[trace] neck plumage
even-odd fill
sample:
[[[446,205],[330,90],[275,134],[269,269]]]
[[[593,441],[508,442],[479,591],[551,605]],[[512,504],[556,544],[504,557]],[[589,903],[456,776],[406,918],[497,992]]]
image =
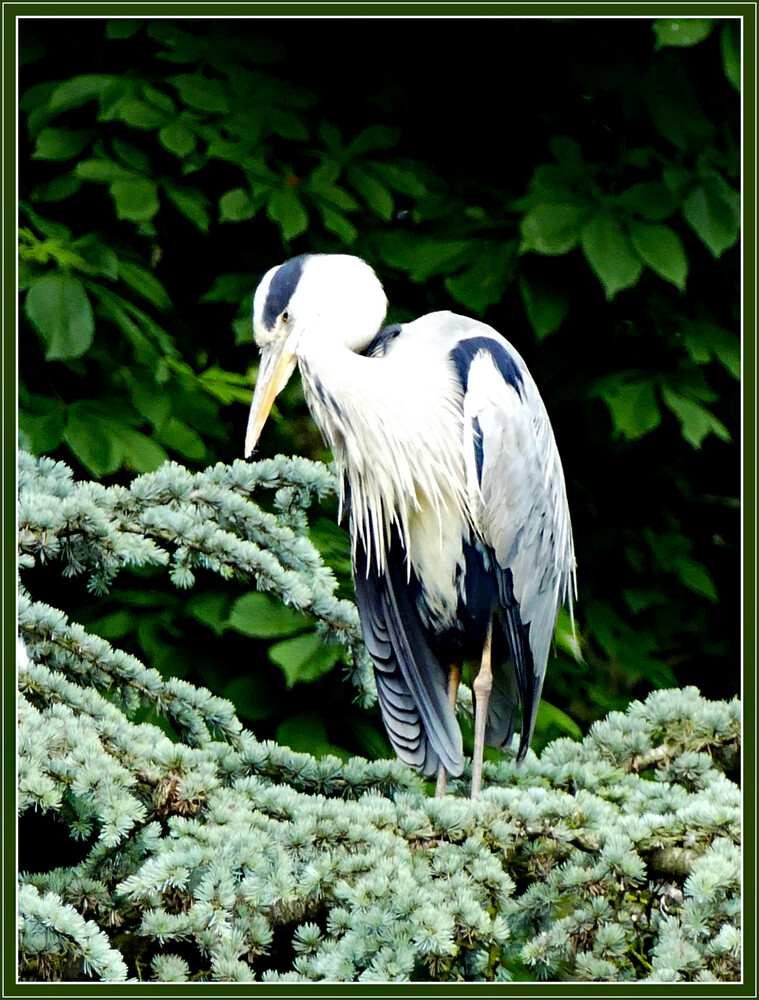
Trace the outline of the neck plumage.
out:
[[[380,573],[385,569],[387,544],[392,524],[396,525],[410,561],[414,555],[413,525],[422,517],[435,520],[441,539],[452,510],[467,511],[466,480],[461,453],[461,409],[452,383],[452,393],[435,393],[432,387],[445,385],[445,377],[424,378],[431,361],[415,363],[412,349],[391,351],[383,357],[365,357],[333,342],[328,348],[321,342],[317,358],[306,349],[298,352],[306,399],[313,416],[333,454],[342,483],[347,483],[351,504],[353,549],[360,538],[370,561],[373,555]]]

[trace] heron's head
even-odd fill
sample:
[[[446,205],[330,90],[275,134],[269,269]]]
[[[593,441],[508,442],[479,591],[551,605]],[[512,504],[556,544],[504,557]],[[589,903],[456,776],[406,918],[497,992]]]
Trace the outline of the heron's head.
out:
[[[305,254],[291,259],[267,272],[256,290],[253,306],[254,338],[262,354],[247,429],[245,455],[249,456],[254,449],[275,398],[287,383],[300,357],[306,354],[314,361],[336,347],[359,351],[369,344],[381,326],[387,309],[387,301],[381,284],[371,267],[358,257],[340,254]]]

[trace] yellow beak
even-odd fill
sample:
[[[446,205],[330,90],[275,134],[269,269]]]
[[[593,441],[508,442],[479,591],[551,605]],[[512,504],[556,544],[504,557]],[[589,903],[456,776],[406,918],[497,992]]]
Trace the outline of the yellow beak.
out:
[[[250,411],[245,442],[245,457],[248,458],[254,450],[275,398],[288,382],[296,366],[297,358],[295,354],[287,345],[287,339],[265,346],[261,351],[261,359]]]

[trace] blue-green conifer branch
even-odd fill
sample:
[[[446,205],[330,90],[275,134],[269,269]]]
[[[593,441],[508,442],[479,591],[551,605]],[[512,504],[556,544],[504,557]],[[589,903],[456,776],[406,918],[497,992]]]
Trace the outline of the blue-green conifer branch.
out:
[[[74,979],[288,983],[547,980],[669,983],[736,981],[740,976],[740,790],[732,780],[740,753],[740,704],[705,701],[696,689],[659,691],[594,725],[582,743],[560,738],[518,767],[511,756],[485,762],[485,790],[476,804],[466,798],[468,775],[451,782],[450,796],[430,799],[420,778],[396,760],[369,761],[297,753],[243,730],[229,703],[178,679],[167,679],[22,590],[19,597],[19,811],[54,815],[81,849],[80,861],[20,876],[20,975],[24,981]],[[65,573],[89,573],[97,590],[132,563],[168,566],[181,586],[202,568],[255,582],[317,618],[325,633],[347,644],[357,665],[365,664],[354,606],[335,597],[335,582],[304,530],[307,504],[332,490],[332,477],[321,465],[285,460],[217,467],[195,475],[171,463],[123,488],[76,482],[61,464],[20,456],[19,541],[23,582],[32,592],[37,561],[58,560]],[[180,739],[133,717],[144,704],[169,716]],[[263,486],[275,490],[274,514],[259,510],[251,495]]]
[[[376,696],[371,668],[365,651],[355,606],[334,596],[337,581],[308,537],[293,530],[287,514],[283,518],[267,513],[249,499],[254,490],[264,487],[295,490],[301,503],[330,494],[335,482],[324,465],[282,456],[259,463],[238,462],[194,474],[171,461],[154,472],[137,477],[128,488],[75,482],[70,470],[62,464],[22,453],[19,460],[19,549],[22,568],[61,557],[65,575],[89,574],[89,587],[96,593],[105,592],[121,569],[130,565],[169,565],[172,580],[178,587],[192,587],[196,569],[207,569],[226,578],[234,576],[255,580],[258,589],[273,593],[286,604],[317,618],[325,638],[343,644],[362,703],[371,704]]]

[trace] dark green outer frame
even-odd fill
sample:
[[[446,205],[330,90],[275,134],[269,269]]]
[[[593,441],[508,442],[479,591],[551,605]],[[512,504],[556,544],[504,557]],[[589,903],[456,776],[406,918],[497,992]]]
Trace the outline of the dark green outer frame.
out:
[[[194,2],[143,3],[119,2],[2,2],[3,106],[3,294],[2,387],[2,516],[3,570],[2,579],[3,643],[2,731],[4,756],[1,997],[93,996],[102,997],[360,996],[420,997],[455,996],[480,997],[628,997],[757,997],[757,804],[756,800],[757,760],[756,698],[757,646],[756,431],[757,427],[756,308],[756,72],[757,2],[661,2],[411,3],[347,2],[222,3]],[[660,17],[675,16],[738,17],[742,22],[743,91],[743,478],[743,674],[744,740],[742,786],[744,790],[744,981],[740,984],[635,985],[585,984],[315,984],[305,989],[283,985],[165,984],[20,984],[16,982],[16,822],[15,793],[16,449],[17,445],[16,294],[16,58],[18,18],[30,17],[317,17],[544,18],[583,18]]]

